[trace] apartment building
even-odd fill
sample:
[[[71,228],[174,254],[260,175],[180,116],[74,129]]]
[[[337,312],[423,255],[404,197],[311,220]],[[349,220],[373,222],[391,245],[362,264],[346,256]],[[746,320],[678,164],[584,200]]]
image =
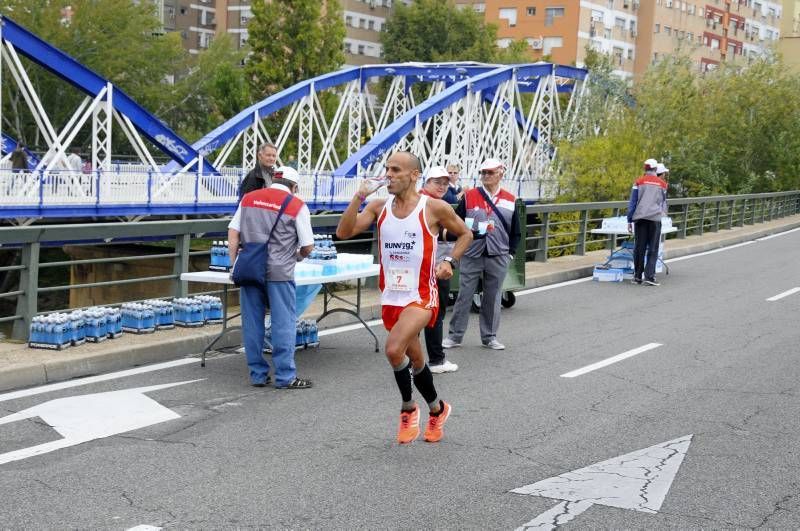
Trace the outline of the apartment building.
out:
[[[778,49],[783,56],[785,61],[795,72],[800,73],[800,0],[784,0],[780,39]]]
[[[215,36],[227,33],[233,35],[238,46],[242,47],[248,39],[247,26],[252,15],[251,0],[153,0],[161,16],[165,31],[179,31],[185,48],[192,54],[208,47]],[[346,57],[346,64],[355,66],[382,62],[382,49],[379,36],[393,8],[393,0],[340,0],[343,10],[346,32],[343,44]],[[411,0],[400,0],[410,4]]]
[[[781,2],[762,0],[564,0],[454,0],[459,7],[473,9],[484,14],[485,20],[498,25],[498,45],[503,46],[521,38],[530,44],[530,59],[537,60],[546,56],[556,63],[583,65],[587,47],[611,55],[617,75],[630,78],[642,74],[653,62],[681,51],[688,53],[701,72],[713,68],[723,61],[740,61],[763,54],[776,44],[779,37],[782,7]]]

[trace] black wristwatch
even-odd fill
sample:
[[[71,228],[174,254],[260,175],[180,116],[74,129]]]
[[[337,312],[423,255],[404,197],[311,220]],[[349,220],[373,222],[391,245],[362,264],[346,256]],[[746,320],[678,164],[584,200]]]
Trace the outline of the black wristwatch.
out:
[[[450,256],[445,256],[442,260],[443,262],[447,262],[452,266],[450,267],[454,268],[458,267],[458,261],[452,257]]]

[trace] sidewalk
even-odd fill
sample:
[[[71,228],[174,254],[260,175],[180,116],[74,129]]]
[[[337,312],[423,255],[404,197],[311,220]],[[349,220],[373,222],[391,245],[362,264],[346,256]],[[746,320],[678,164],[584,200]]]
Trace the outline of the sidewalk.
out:
[[[194,329],[178,329],[144,335],[126,334],[120,339],[85,345],[60,351],[29,349],[26,345],[12,342],[0,342],[0,391],[39,385],[139,366],[199,354],[221,329],[221,324]],[[690,237],[683,240],[674,239],[666,241],[665,254],[666,259],[702,252],[751,240],[800,227],[800,214],[769,222]],[[526,267],[526,287],[531,288],[590,276],[594,265],[605,261],[608,250],[590,252],[583,256],[565,256],[552,259],[545,263],[527,262]],[[380,317],[379,294],[376,289],[363,289],[362,294],[362,318],[366,321]],[[355,321],[351,317],[340,313],[329,316],[320,324],[321,328],[330,328]],[[310,319],[322,313],[322,300],[320,295],[305,314]],[[224,346],[238,344],[241,336],[236,332],[230,334]],[[355,300],[355,289],[336,293],[350,300]],[[231,308],[231,313],[236,313],[239,309]]]

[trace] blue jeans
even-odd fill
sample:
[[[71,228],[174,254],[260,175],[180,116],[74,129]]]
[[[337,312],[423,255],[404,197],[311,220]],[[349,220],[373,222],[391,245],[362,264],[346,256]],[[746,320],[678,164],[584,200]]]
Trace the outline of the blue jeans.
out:
[[[241,286],[240,301],[242,312],[242,334],[251,383],[264,383],[269,373],[270,367],[263,355],[264,339],[265,333],[264,320],[266,309],[266,297],[268,293],[271,310],[272,358],[275,371],[275,383],[277,387],[286,386],[296,378],[296,368],[294,359],[296,330],[296,294],[294,281],[268,281],[266,287]]]

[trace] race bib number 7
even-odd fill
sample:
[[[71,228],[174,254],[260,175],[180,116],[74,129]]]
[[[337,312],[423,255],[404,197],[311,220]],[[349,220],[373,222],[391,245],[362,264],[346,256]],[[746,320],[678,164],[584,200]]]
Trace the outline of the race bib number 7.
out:
[[[387,284],[389,290],[396,291],[411,291],[411,286],[412,270],[407,268],[389,268],[389,276]]]

